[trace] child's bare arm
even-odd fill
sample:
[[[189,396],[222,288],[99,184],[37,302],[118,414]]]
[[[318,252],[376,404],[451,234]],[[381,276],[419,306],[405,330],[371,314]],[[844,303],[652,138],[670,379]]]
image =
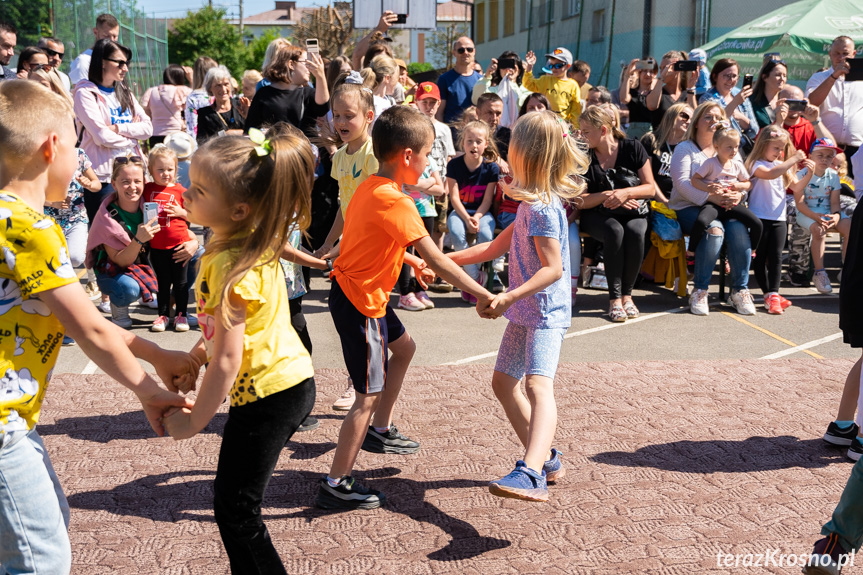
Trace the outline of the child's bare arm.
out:
[[[690,181],[693,186],[697,189],[706,193],[710,193],[714,191],[709,183],[704,180],[704,177],[696,173],[697,174],[693,175]]]
[[[339,208],[332,226],[322,246],[312,254],[316,257],[322,257],[332,251],[334,245],[343,232],[344,224],[343,214],[341,208]]]
[[[296,249],[289,243],[284,246],[280,257],[288,261],[299,264],[303,266],[310,267],[322,270],[329,270],[328,266],[325,260],[316,257]]]
[[[514,228],[514,225],[510,225],[491,242],[477,244],[464,250],[447,254],[448,257],[459,266],[490,261],[502,256],[509,251]]]
[[[501,315],[516,301],[536,294],[560,279],[563,274],[563,268],[560,242],[555,238],[535,236],[533,238],[542,266],[530,279],[520,286],[497,296],[487,310],[482,313],[483,317],[494,318]]]
[[[484,193],[482,202],[481,202],[480,206],[474,215],[478,220],[482,218],[483,215],[489,213],[495,193],[497,183],[493,182],[488,184]]]
[[[460,199],[457,182],[453,178],[447,177],[446,180],[446,187],[450,203],[453,209],[463,221],[467,222],[470,216],[469,216]]]
[[[490,302],[493,297],[487,290],[476,282],[455,263],[441,252],[429,236],[425,236],[413,244],[420,256],[437,275],[461,290],[469,292],[479,299],[484,299]]]

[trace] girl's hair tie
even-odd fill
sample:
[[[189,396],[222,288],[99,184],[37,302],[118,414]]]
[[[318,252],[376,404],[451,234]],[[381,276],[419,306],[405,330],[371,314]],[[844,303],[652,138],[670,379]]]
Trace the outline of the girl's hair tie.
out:
[[[357,71],[353,70],[348,73],[348,74],[344,81],[347,84],[359,85],[363,85],[364,81],[361,74]]]
[[[721,120],[714,123],[711,127],[711,128],[720,129],[726,129],[724,130],[730,129],[731,126],[729,121],[725,120]]]
[[[249,128],[248,138],[255,144],[254,151],[257,156],[261,157],[269,155],[272,150],[272,146],[269,139],[266,139],[262,131],[256,128]]]

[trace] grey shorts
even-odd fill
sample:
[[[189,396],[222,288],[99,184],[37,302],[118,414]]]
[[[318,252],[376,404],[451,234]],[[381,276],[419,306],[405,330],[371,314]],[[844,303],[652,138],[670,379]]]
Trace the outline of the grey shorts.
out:
[[[494,370],[501,372],[514,378],[519,379],[525,375],[541,375],[554,379],[559,361],[560,350],[567,328],[535,328],[523,326],[510,322],[505,331]]]

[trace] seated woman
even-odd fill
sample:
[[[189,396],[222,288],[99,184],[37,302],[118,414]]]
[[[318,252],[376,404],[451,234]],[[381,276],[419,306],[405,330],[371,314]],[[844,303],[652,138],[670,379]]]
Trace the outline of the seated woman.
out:
[[[687,103],[678,103],[669,108],[656,131],[644,135],[640,140],[650,156],[653,173],[658,190],[655,200],[668,204],[668,198],[674,185],[670,173],[671,159],[675,148],[684,139],[694,111]]]
[[[232,99],[231,78],[230,73],[225,66],[220,65],[210,69],[207,73],[204,82],[204,86],[208,94],[215,98],[213,103],[198,110],[197,144],[201,145],[212,137],[220,135],[243,135],[244,119],[248,113],[249,101],[244,97],[239,100]]]
[[[138,155],[114,158],[111,179],[114,191],[104,200],[92,222],[87,244],[86,267],[96,269],[97,284],[102,293],[109,296],[113,324],[128,329],[133,325],[128,313],[128,306],[140,298],[147,302],[155,303],[154,295],[157,290],[156,278],[148,264],[148,243],[160,229],[158,218],[154,217],[150,222],[144,222],[141,201],[144,188],[144,162]]]
[[[671,161],[671,174],[673,182],[669,206],[676,211],[682,232],[689,235],[695,223],[702,206],[708,202],[728,208],[735,206],[744,199],[744,192],[728,190],[720,190],[710,193],[699,190],[690,181],[702,164],[715,155],[713,140],[714,133],[726,119],[724,106],[715,101],[702,103],[696,110],[686,134],[686,139],[675,148]],[[752,253],[749,232],[744,224],[736,220],[730,220],[725,223],[713,221],[699,243],[695,253],[694,278],[694,291],[690,297],[690,311],[696,315],[708,315],[708,288],[722,245],[726,244],[726,251],[730,268],[731,302],[740,315],[755,315],[755,307],[748,287],[749,271]]]
[[[595,106],[587,109],[580,117],[580,129],[590,148],[591,163],[584,176],[587,186],[581,207],[580,229],[602,243],[610,299],[609,316],[612,321],[621,322],[638,316],[639,312],[632,299],[632,290],[643,260],[648,210],[646,201],[655,196],[655,185],[649,156],[639,141],[626,138],[615,124],[617,118],[605,106]]]

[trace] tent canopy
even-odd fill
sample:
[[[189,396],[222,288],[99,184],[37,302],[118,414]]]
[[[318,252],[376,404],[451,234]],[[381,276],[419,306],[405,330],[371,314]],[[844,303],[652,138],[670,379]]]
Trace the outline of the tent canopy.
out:
[[[745,73],[757,74],[763,64],[763,54],[779,51],[782,60],[786,62],[789,81],[804,82],[814,73],[830,64],[827,54],[834,38],[843,35],[851,37],[859,48],[863,41],[863,0],[801,0],[769,13],[726,34],[702,46],[708,56],[708,67],[723,58],[733,58],[739,62],[741,76]]]

